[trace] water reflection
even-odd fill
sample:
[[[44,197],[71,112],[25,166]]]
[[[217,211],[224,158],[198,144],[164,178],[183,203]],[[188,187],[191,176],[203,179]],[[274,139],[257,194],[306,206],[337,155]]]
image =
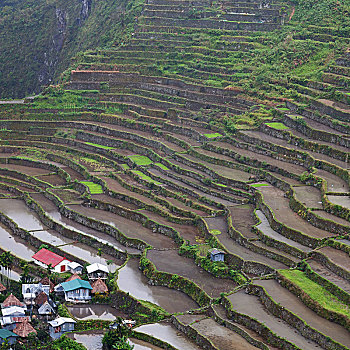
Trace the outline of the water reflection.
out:
[[[124,316],[121,312],[112,307],[108,305],[94,304],[96,305],[82,306],[72,306],[68,307],[69,310],[74,317],[81,320],[96,320],[96,319],[108,321],[113,321],[118,316]]]
[[[147,279],[138,268],[139,264],[138,260],[134,259],[130,259],[127,264],[123,268],[119,270],[118,279],[118,285],[120,289],[126,292],[138,299],[149,301],[160,306],[170,313],[182,312],[194,308],[198,307],[196,303],[184,293],[164,287],[158,286],[152,286],[147,283]]]

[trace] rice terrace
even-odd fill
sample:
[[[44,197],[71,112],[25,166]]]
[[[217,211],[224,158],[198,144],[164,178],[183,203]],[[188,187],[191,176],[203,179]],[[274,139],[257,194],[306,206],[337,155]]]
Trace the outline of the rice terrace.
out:
[[[82,350],[135,349],[200,350],[311,349],[350,350],[350,0],[117,0],[24,0],[4,1],[0,5],[0,287],[1,312],[0,349]]]

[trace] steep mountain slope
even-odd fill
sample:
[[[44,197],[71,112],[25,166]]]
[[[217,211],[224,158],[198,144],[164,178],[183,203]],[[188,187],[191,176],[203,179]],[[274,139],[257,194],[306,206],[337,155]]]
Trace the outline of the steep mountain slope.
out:
[[[39,92],[43,86],[53,82],[59,73],[68,67],[71,57],[80,51],[101,46],[105,47],[116,41],[124,29],[120,17],[124,17],[127,11],[126,6],[132,7],[134,2],[119,1],[111,0],[106,1],[84,0],[65,1],[61,0],[5,0],[0,2],[0,96],[13,98]]]

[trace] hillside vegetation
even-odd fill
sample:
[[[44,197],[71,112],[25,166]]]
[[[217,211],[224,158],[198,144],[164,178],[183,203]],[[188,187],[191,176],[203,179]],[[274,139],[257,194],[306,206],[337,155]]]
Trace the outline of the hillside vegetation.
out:
[[[139,0],[125,4],[125,10],[105,31],[93,17],[94,7],[104,14],[103,5],[112,14],[119,14],[104,1],[91,2],[91,13],[75,36],[78,54],[74,54],[73,41],[64,42],[65,58],[72,56],[68,69],[63,69],[64,62],[57,64],[58,80],[33,99],[25,99],[24,103],[0,103],[0,191],[0,218],[8,235],[30,241],[32,250],[46,243],[73,261],[85,262],[93,252],[120,269],[107,281],[111,289],[108,298],[95,299],[111,303],[140,324],[156,322],[165,318],[170,321],[140,326],[139,330],[148,334],[160,330],[157,336],[167,343],[179,338],[186,343],[165,344],[144,334],[141,339],[165,348],[194,349],[190,339],[205,349],[267,349],[350,350],[350,174],[350,49],[350,1],[219,0]],[[18,210],[34,215],[49,228],[42,234],[31,227],[20,229],[22,222],[10,211],[16,203]],[[20,270],[27,256],[17,241],[10,248]],[[52,244],[62,237],[74,239],[74,244]],[[8,250],[5,239],[0,247]]]
[[[73,55],[81,51],[92,48],[109,46],[117,40],[125,29],[122,22],[129,20],[127,16],[127,7],[132,7],[134,2],[110,0],[103,1],[87,0],[74,0],[70,1],[58,0],[2,0],[0,6],[0,97],[7,98],[15,98],[40,92],[44,86],[55,81],[60,73],[69,66],[70,60]]]

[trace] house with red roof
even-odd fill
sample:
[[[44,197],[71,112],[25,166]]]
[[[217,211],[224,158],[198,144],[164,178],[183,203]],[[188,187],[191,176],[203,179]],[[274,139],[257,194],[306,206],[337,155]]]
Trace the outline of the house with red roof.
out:
[[[46,268],[51,264],[53,271],[60,273],[65,272],[69,269],[67,266],[70,262],[68,259],[50,251],[50,250],[43,248],[42,249],[32,256],[32,259],[33,257],[35,263],[42,267]]]

